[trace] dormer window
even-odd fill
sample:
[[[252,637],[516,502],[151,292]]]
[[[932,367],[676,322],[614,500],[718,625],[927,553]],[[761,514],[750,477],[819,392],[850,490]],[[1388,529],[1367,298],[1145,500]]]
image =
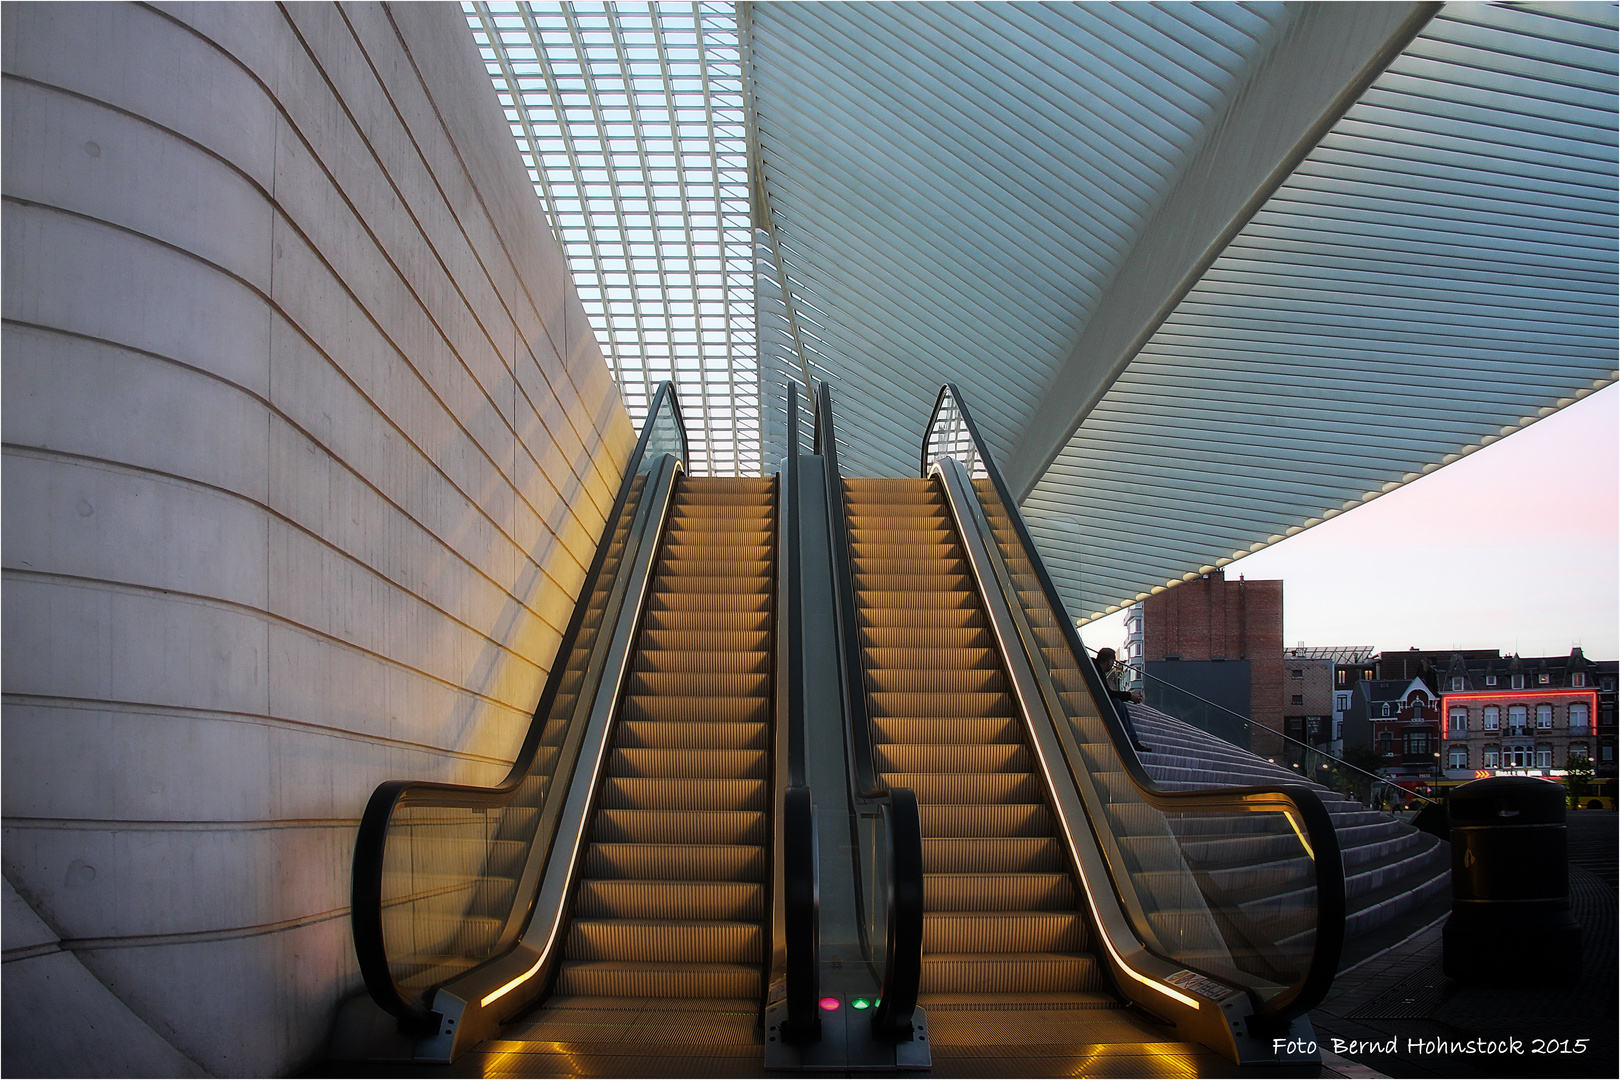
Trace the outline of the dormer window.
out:
[[[1485,685],[1488,687],[1495,687],[1497,684],[1497,675],[1487,675],[1485,678]]]
[[[1451,677],[1451,690],[1454,692],[1460,692],[1464,690],[1465,686],[1465,678],[1458,676]]]
[[[1538,684],[1544,686],[1550,684],[1550,675],[1546,673],[1543,673],[1538,675]]]
[[[1521,673],[1511,676],[1511,687],[1514,689],[1524,689],[1524,677]]]
[[[1382,714],[1385,717],[1389,717],[1391,713],[1390,703],[1383,703]]]
[[[1586,677],[1584,673],[1577,672],[1572,674],[1571,679],[1571,685],[1575,687],[1586,687]]]

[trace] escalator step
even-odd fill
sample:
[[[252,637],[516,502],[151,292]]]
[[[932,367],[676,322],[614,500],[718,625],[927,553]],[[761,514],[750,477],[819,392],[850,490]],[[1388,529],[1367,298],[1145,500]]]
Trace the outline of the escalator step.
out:
[[[1011,697],[1003,692],[924,693],[920,692],[888,693],[882,691],[869,693],[873,716],[923,717],[963,717],[1014,716],[1016,707]]]
[[[1055,837],[1003,837],[990,844],[981,838],[923,839],[923,865],[926,873],[982,873],[989,874],[1059,872],[1066,868],[1065,854]]]
[[[936,610],[923,609],[927,616],[919,616],[919,609],[891,608],[864,608],[860,610],[859,624],[863,630],[901,628],[921,632],[917,638],[909,640],[902,638],[899,643],[914,647],[923,647],[919,642],[924,641],[931,632],[954,629],[981,629],[986,626],[983,614],[976,607]]]
[[[904,625],[881,626],[865,625],[859,630],[863,645],[872,648],[896,648],[928,650],[987,648],[993,645],[993,639],[981,616],[977,624],[947,627],[941,626],[920,627]]]
[[[1005,679],[997,668],[959,667],[942,663],[938,670],[915,668],[879,667],[874,664],[867,672],[866,679],[868,691],[891,693],[947,692],[954,693],[1006,692]]]
[[[625,721],[618,732],[618,744],[624,748],[667,748],[706,749],[751,749],[766,750],[769,746],[769,727],[759,722],[651,721]]]
[[[586,961],[639,961],[759,964],[763,958],[763,931],[759,923],[697,919],[597,919],[575,918],[570,928],[565,951],[566,959]]]
[[[945,718],[893,717],[872,717],[873,724],[881,740],[893,744],[917,743],[922,744],[941,744],[958,741],[971,745],[988,743],[1021,742],[1023,735],[1023,723],[1013,716],[996,717],[949,717]]]
[[[963,741],[941,744],[901,743],[880,743],[875,749],[878,766],[882,771],[914,773],[959,773],[1030,772],[1034,766],[1030,755],[1021,743],[995,743],[975,745]]]
[[[992,805],[928,805],[920,807],[923,836],[930,838],[941,838],[1045,836],[1056,836],[1056,823],[1044,804],[1013,804]]]
[[[767,768],[766,750],[628,748],[614,750],[608,764],[609,776],[621,777],[684,779],[765,777]]]
[[[655,631],[671,631],[683,636],[694,634],[706,635],[715,642],[728,635],[742,633],[766,633],[769,629],[770,614],[769,610],[749,611],[704,611],[649,608],[643,615],[643,627]]]
[[[623,720],[676,722],[703,721],[732,723],[745,722],[766,722],[769,717],[769,699],[763,696],[733,699],[707,696],[631,695],[624,699],[620,714]]]
[[[605,808],[597,814],[593,835],[595,841],[611,843],[684,844],[740,844],[762,845],[769,841],[765,814],[760,811],[657,811]]]
[[[892,669],[952,672],[971,670],[989,670],[1001,675],[1000,662],[988,647],[930,648],[888,648],[871,646],[865,650],[869,678],[880,674],[887,675]]]
[[[626,693],[637,695],[712,697],[764,697],[769,691],[770,679],[768,673],[685,671],[675,672],[654,672],[639,671],[631,673],[627,682]]]
[[[760,967],[756,964],[701,963],[696,962],[662,963],[623,961],[565,961],[560,967],[555,993],[580,996],[700,998],[758,998],[761,986]]]
[[[605,808],[652,810],[764,810],[767,802],[767,786],[764,780],[680,780],[609,777],[604,781],[600,805]]]
[[[585,877],[667,880],[719,881],[763,881],[769,872],[765,849],[758,845],[637,843],[592,843],[582,866]]]
[[[925,993],[974,993],[984,995],[1027,992],[1075,991],[1095,991],[1107,989],[1103,972],[1093,956],[1081,953],[1019,953],[1010,954],[924,953],[921,989]]]
[[[585,918],[759,920],[765,917],[765,888],[761,883],[744,882],[672,881],[619,879],[613,880],[587,879],[581,883],[575,904],[575,916]]]
[[[643,630],[643,648],[647,655],[659,658],[687,654],[692,656],[691,664],[704,663],[700,658],[711,652],[729,653],[733,655],[761,658],[767,655],[768,628],[762,627],[758,629],[726,630],[718,628],[707,630],[659,629]],[[722,670],[705,668],[698,670]]]
[[[1028,803],[1044,798],[1044,790],[1032,774],[998,774],[980,775],[958,774],[896,773],[884,772],[882,776],[889,787],[912,788],[921,804],[942,803],[951,804]]]
[[[1074,912],[1022,911],[1018,912],[966,912],[932,913],[925,917],[924,953],[1070,953],[1085,949],[1086,931],[1083,919]]]

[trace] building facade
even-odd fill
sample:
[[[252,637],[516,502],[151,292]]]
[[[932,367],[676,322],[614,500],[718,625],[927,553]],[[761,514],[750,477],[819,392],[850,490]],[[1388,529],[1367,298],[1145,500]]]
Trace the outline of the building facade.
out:
[[[1440,757],[1440,706],[1437,694],[1420,678],[1359,680],[1354,686],[1344,724],[1344,746],[1373,749],[1380,757],[1380,771],[1400,785],[1422,789],[1437,780]]]
[[[1143,663],[1148,677],[1144,689],[1147,702],[1268,757],[1281,752],[1284,710],[1283,581],[1229,581],[1219,569],[1177,587],[1150,596],[1143,604]],[[1242,713],[1248,724],[1203,707],[1194,708],[1200,699],[1217,702],[1227,709]],[[1230,724],[1236,733],[1221,729]]]
[[[1496,775],[1532,775],[1554,777],[1563,775],[1571,755],[1584,756],[1596,763],[1606,760],[1612,770],[1614,756],[1612,726],[1606,744],[1600,741],[1600,696],[1604,675],[1598,664],[1585,658],[1578,647],[1567,657],[1522,658],[1517,656],[1476,659],[1456,654],[1437,673],[1444,721],[1442,760],[1447,780],[1462,781]]]

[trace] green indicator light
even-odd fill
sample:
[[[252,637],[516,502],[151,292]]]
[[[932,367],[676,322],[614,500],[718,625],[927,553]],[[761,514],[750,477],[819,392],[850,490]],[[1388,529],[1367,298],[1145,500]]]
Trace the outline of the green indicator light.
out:
[[[854,1009],[863,1010],[869,1008],[871,1003],[863,998],[855,998],[850,1004]]]

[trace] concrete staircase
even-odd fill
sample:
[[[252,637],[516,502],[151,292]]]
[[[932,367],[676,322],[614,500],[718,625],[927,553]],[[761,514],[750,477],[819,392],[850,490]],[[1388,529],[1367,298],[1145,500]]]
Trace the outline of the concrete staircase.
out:
[[[1147,772],[1164,787],[1179,789],[1263,785],[1281,782],[1305,783],[1317,790],[1335,825],[1344,859],[1348,912],[1346,934],[1348,939],[1388,922],[1435,895],[1449,890],[1449,845],[1383,812],[1368,809],[1358,802],[1159,711],[1143,705],[1128,705],[1140,739],[1152,750],[1141,757]]]

